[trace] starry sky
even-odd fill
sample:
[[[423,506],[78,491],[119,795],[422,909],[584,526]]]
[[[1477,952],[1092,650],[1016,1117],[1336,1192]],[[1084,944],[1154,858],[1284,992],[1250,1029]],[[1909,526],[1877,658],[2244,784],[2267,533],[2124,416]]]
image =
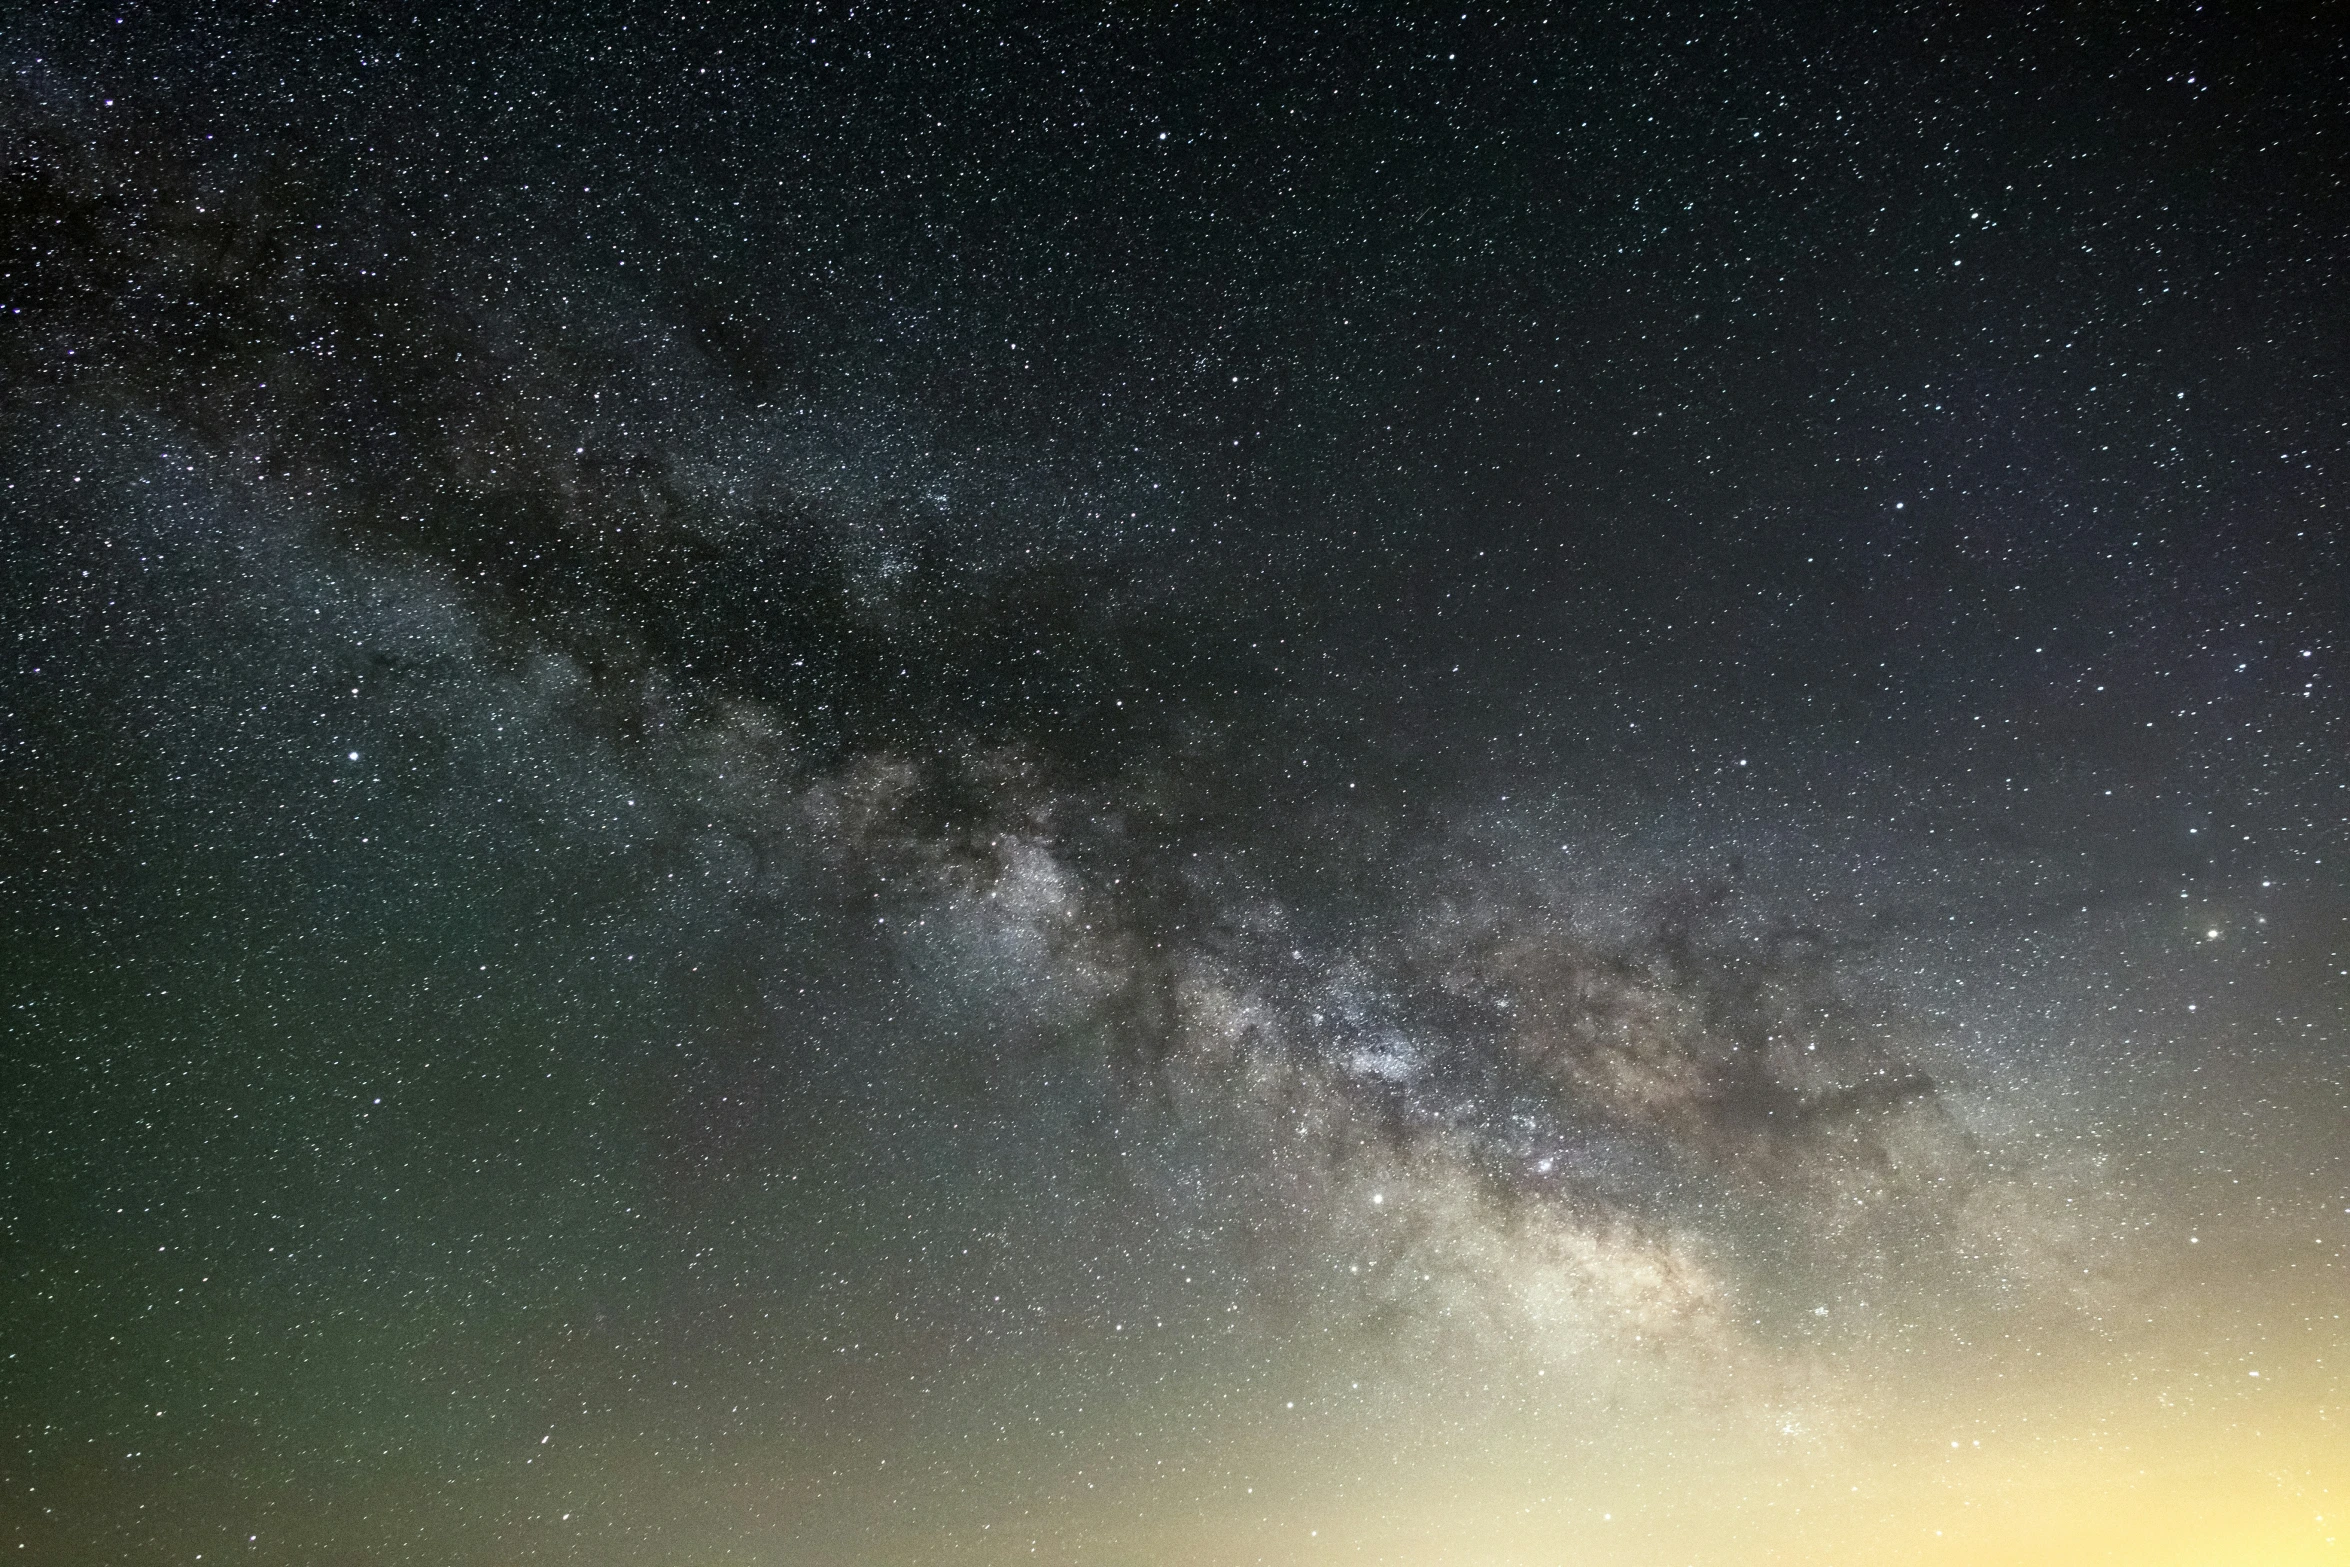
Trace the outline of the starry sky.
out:
[[[0,1548],[20,1562],[1175,1567],[2350,1562],[2350,291],[2350,36],[2324,7],[1902,5],[727,7],[58,4],[0,26]]]

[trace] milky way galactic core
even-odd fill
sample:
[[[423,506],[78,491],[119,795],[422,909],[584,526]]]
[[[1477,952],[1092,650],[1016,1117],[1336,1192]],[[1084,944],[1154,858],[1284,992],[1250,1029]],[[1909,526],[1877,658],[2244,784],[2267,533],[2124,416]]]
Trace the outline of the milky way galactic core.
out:
[[[1349,7],[388,9],[49,5],[0,21],[0,627],[0,1550],[40,1563],[1153,1564],[2350,1563],[2350,560],[2344,559],[2346,42],[2338,18],[2226,7],[1395,11]]]

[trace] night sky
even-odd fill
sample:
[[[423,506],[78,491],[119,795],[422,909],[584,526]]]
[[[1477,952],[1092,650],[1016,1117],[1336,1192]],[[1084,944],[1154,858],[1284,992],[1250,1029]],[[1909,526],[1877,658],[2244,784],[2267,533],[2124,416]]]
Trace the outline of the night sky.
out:
[[[1746,1563],[2350,1564],[2350,32],[2327,6],[1259,7],[160,5],[56,2],[0,20],[0,1549],[19,1563],[1213,1567],[1736,1567]]]

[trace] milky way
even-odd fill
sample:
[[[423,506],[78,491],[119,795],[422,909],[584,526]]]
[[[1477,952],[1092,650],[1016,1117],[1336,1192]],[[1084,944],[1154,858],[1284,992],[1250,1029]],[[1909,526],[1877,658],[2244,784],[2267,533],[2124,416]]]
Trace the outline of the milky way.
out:
[[[29,1562],[919,1563],[2339,1561],[2349,1549],[2350,992],[2343,547],[2342,37],[2191,5],[2049,18],[1122,12],[1025,19],[824,6],[783,14],[414,16],[50,8],[8,22],[0,249],[7,1048],[0,1055],[0,1541]]]

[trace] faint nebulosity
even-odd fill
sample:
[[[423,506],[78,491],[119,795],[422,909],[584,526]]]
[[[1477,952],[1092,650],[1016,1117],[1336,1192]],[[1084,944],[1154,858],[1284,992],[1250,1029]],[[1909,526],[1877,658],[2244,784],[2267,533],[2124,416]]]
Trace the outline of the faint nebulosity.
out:
[[[780,8],[31,7],[8,20],[0,141],[0,896],[7,953],[0,1109],[0,1546],[27,1562],[1412,1564],[2350,1561],[2350,646],[2344,30],[2268,8],[1555,8],[1546,14],[1166,5],[1024,11],[828,4]]]

